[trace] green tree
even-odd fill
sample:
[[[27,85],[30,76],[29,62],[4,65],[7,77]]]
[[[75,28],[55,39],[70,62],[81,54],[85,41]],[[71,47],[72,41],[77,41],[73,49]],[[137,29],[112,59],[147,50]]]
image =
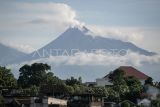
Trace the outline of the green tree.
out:
[[[137,97],[138,98],[139,98],[142,91],[142,87],[143,88],[140,81],[136,78],[131,76],[129,77],[125,77],[125,73],[124,71],[120,69],[116,69],[116,70],[111,73],[110,73],[109,77],[111,81],[112,83],[113,81],[114,87],[112,89],[118,93],[119,93],[119,99],[122,100],[129,99],[133,101],[135,101]]]
[[[75,93],[81,93],[81,89],[80,89],[79,85],[75,84],[74,86],[73,84],[74,92]]]
[[[159,81],[158,86],[160,89],[160,83]]]
[[[58,77],[54,76],[54,73],[50,72],[48,72],[45,76],[43,83],[43,84],[47,85],[45,84],[50,85],[64,85],[64,82],[60,79]]]
[[[16,87],[17,83],[15,78],[14,77],[14,76],[11,72],[11,70],[6,68],[7,67],[1,67],[0,65],[0,86],[3,87]]]
[[[66,91],[68,94],[72,94],[76,92],[75,91],[73,87],[71,86],[66,85],[65,88],[66,86]]]
[[[23,66],[19,69],[20,75],[19,73],[19,77],[17,81],[18,82],[18,86],[25,88],[23,87],[29,87],[30,86],[29,82],[30,84],[31,74],[32,70],[31,72],[31,66],[29,65],[25,65]]]
[[[124,71],[120,69],[117,69],[115,70],[109,74],[109,78],[112,83],[113,81],[114,86],[115,85],[125,84],[124,78],[125,72]]]
[[[152,100],[151,103],[151,107],[160,107],[160,100]]]
[[[79,77],[78,80],[81,85],[82,83],[82,77]]]
[[[98,94],[104,96],[108,95],[107,94],[107,92],[105,88],[106,87],[95,87],[93,88],[94,94]]]
[[[19,71],[20,72],[18,80],[18,85],[23,88],[29,87],[33,85],[40,86],[40,84],[44,82],[46,78],[46,71],[50,70],[52,68],[47,64],[39,63],[35,63],[30,66],[31,65],[25,65],[20,68]]]
[[[140,81],[136,78],[132,76],[128,77],[126,77],[125,80],[128,86],[130,91],[127,96],[129,96],[125,99],[131,99],[129,100],[135,101],[137,97],[138,98],[139,98],[141,93],[142,93],[143,88]]]
[[[123,102],[121,105],[121,107],[130,107],[130,103],[128,102]]]
[[[112,89],[114,88],[109,87],[107,88],[106,89],[107,92],[105,93],[107,93],[108,101],[120,101],[120,97],[119,92],[118,92],[114,90]]]
[[[95,87],[86,87],[86,93],[95,94],[94,89],[93,88]]]
[[[113,90],[114,90],[119,93],[120,99],[121,100],[125,100],[127,95],[130,91],[129,87],[125,84],[121,85],[123,84],[119,85],[115,85],[113,88]]]
[[[39,89],[40,91],[39,87],[38,87],[34,85],[30,87],[30,95],[33,96],[37,96],[39,93]]]
[[[69,86],[77,85],[81,85],[82,84],[82,80],[80,76],[79,79],[77,79],[73,77],[71,77],[71,78],[66,80],[66,85],[71,85]]]
[[[0,104],[4,104],[4,99],[2,95],[0,93]]]
[[[45,84],[51,85],[55,83],[54,73],[50,72],[47,73],[45,78],[46,78],[44,82],[44,84],[47,83]]]
[[[150,77],[145,80],[145,84],[153,85],[153,79]]]

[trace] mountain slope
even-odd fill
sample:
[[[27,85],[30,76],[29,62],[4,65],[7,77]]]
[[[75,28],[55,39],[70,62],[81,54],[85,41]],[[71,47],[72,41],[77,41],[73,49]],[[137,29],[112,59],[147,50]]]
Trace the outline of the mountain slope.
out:
[[[10,47],[6,46],[2,44],[0,44],[0,65],[4,65],[10,63],[19,58],[22,57],[26,56],[26,54],[17,50]]]
[[[86,35],[86,32],[88,32],[88,29],[84,28],[81,30],[77,28],[70,28],[67,30],[56,39],[40,49],[37,51],[41,54],[38,55],[41,55],[45,57],[47,56],[48,58],[47,54],[55,56],[57,53],[58,51],[58,55],[61,55],[65,52],[63,51],[67,51],[68,54],[71,54],[72,49],[78,49],[80,51],[86,51],[87,49],[87,53],[89,50],[89,52],[94,49],[105,49],[110,51],[114,49],[119,50],[130,50],[134,52],[139,52],[137,53],[149,56],[156,54],[140,48],[133,44],[129,42],[124,42],[120,40],[117,40],[108,38],[104,38],[99,36],[95,37],[89,36],[91,35]],[[47,53],[44,55],[45,51]],[[37,57],[38,59],[38,56],[34,56]],[[53,51],[52,52],[52,53],[49,52]],[[32,55],[33,57],[33,52]]]
[[[150,56],[155,55],[155,53],[142,49],[133,44],[129,42],[124,42],[120,40],[117,40],[108,38],[100,37],[101,36],[94,37],[90,35],[87,35],[88,29],[84,27],[80,29],[81,28],[69,28],[56,39],[52,41],[48,44],[36,51],[22,58],[17,59],[15,62],[16,63],[22,62],[25,61],[29,61],[41,58],[46,58],[50,56],[55,56],[68,55],[72,55],[76,53],[77,52],[94,52],[91,50],[97,50],[101,49],[109,51],[116,50],[120,51],[121,50],[130,50],[134,52],[138,52],[138,53],[143,55]]]
[[[19,57],[17,59],[17,55],[22,56],[24,55],[18,55],[20,53],[13,52],[9,52],[10,48],[4,48],[7,50],[2,49],[0,50],[5,50],[0,53],[0,61],[1,61],[3,57],[3,61],[5,61],[5,59],[10,59],[14,57],[16,57],[14,61],[9,61],[12,63],[17,63],[19,66],[20,64],[18,63],[22,62],[29,63],[27,61],[30,61],[35,60],[35,62],[39,61],[43,63],[47,63],[52,66],[55,75],[63,79],[64,79],[68,78],[72,76],[77,77],[81,76],[82,77],[84,81],[92,81],[96,79],[97,78],[102,77],[109,73],[112,70],[117,67],[117,65],[113,63],[114,64],[109,64],[109,66],[97,65],[92,66],[88,65],[78,66],[80,65],[66,65],[65,62],[59,63],[58,64],[54,63],[55,60],[57,61],[58,59],[54,59],[50,61],[54,61],[53,62],[49,62],[49,60],[45,59],[39,60],[40,58],[45,57],[49,57],[49,55],[53,55],[53,56],[57,55],[57,54],[54,50],[62,50],[58,52],[58,55],[63,55],[63,51],[65,50],[69,53],[72,49],[77,49],[80,51],[90,50],[95,49],[107,49],[105,50],[116,49],[120,50],[122,49],[129,50],[140,53],[142,55],[151,56],[156,54],[143,49],[142,49],[133,44],[129,42],[124,42],[124,41],[107,38],[100,37],[93,37],[90,35],[86,35],[89,30],[85,28],[81,29],[77,28],[69,28],[56,39],[52,41],[48,44],[36,51],[30,54],[23,57]],[[150,76],[152,76],[159,79],[159,74],[158,76],[159,70],[159,63],[157,64],[153,63],[153,64],[148,63],[144,63],[147,64],[141,68],[143,72]],[[14,73],[17,73],[16,75],[18,76],[18,74],[17,69],[16,69]],[[45,53],[45,56],[43,56],[43,53]],[[15,54],[10,54],[12,53],[17,53]],[[39,59],[37,60],[34,59]],[[96,60],[98,59],[93,59]],[[9,62],[8,60],[7,63]],[[152,72],[149,71],[154,71]]]

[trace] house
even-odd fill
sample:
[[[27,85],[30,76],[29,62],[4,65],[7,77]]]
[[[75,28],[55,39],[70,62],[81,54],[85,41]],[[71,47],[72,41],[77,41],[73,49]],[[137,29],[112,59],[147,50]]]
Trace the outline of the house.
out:
[[[95,94],[89,94],[85,93],[87,94],[74,94],[70,96],[70,98],[67,103],[67,107],[102,107],[102,98],[103,96]]]
[[[148,84],[144,86],[145,91],[146,89],[146,94],[149,96],[147,98],[154,100],[156,100],[158,96],[159,94],[160,96],[160,89],[154,86],[152,86]]]
[[[145,107],[150,107],[151,105],[151,101],[148,99],[141,99],[143,100],[138,100],[138,105],[141,106],[141,105]]]
[[[146,79],[150,77],[145,74],[134,68],[130,66],[122,66],[117,69],[125,71],[124,72],[124,76],[127,77],[132,76],[140,80],[141,84],[144,84]],[[102,78],[96,79],[97,86],[102,86],[113,85],[112,81],[111,83],[109,78],[110,74],[108,74]]]
[[[110,101],[109,101],[107,97],[103,97],[102,100],[102,107],[117,107],[117,106],[116,102]]]
[[[96,79],[97,86],[109,86],[114,84],[108,80],[110,79],[107,77],[105,78],[100,78]]]
[[[131,107],[136,107],[136,104],[129,100],[125,100],[119,103],[119,107],[124,107],[124,104],[128,103],[130,106]]]
[[[92,87],[96,86],[96,82],[86,82],[83,84],[89,87]]]
[[[51,97],[42,97],[44,98],[40,97],[35,97],[25,96],[13,97],[9,96],[11,97],[5,97],[5,106],[10,107],[59,107],[59,106],[63,107],[67,107],[67,100],[64,100]]]
[[[106,102],[101,106],[104,107],[117,107],[117,104],[114,102]]]

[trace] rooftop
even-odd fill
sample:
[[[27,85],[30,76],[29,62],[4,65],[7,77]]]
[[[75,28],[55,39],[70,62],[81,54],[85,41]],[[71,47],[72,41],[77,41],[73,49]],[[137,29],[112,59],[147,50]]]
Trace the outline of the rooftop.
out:
[[[117,69],[123,70],[125,74],[126,77],[133,76],[137,78],[138,79],[145,80],[150,76],[148,76],[140,71],[136,69],[131,66],[121,66]],[[104,79],[107,78],[108,78],[109,74],[105,76]]]

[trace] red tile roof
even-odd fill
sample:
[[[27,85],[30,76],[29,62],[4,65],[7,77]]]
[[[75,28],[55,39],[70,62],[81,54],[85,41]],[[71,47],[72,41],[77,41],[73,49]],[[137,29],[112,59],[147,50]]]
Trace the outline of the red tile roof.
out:
[[[137,78],[137,79],[141,79],[145,80],[150,76],[148,76],[145,74],[130,66],[122,66],[117,69],[119,69],[123,70],[125,72],[125,76],[129,77],[127,76],[133,76]]]

